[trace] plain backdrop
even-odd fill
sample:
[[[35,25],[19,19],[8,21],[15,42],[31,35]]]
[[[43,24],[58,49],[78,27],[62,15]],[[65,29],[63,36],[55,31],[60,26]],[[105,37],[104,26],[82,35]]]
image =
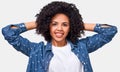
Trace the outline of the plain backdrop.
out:
[[[91,23],[105,23],[117,26],[118,28],[118,32],[111,42],[105,45],[98,50],[90,54],[91,63],[93,68],[94,72],[120,72],[120,42],[120,36],[119,31],[120,25],[120,7],[119,0],[62,0],[70,3],[74,3],[77,7],[82,15],[83,19],[84,22]],[[0,0],[0,72],[25,72],[27,67],[28,61],[29,58],[21,53],[17,51],[10,45],[8,43],[4,38],[1,32],[1,29],[5,26],[10,24],[14,24],[24,22],[35,21],[36,17],[35,16],[41,9],[44,6],[48,3],[55,0]],[[38,36],[35,32],[35,30],[32,30],[21,34],[23,37],[27,38],[31,41],[35,42],[44,41],[44,38],[39,35]],[[93,34],[95,33],[90,32],[86,32],[86,36],[88,36]]]

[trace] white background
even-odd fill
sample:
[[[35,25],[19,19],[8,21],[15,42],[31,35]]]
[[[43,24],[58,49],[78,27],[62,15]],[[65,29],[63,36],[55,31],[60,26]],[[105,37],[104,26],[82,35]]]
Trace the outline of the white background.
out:
[[[1,28],[7,25],[12,23],[12,24],[24,22],[33,21],[36,19],[35,16],[40,10],[43,6],[52,1],[53,0],[0,0],[0,72],[25,72],[27,67],[28,61],[28,57],[17,51],[10,45],[9,45],[7,41],[5,41],[3,37],[1,32]],[[84,22],[91,23],[105,23],[117,26],[119,31],[120,25],[120,5],[119,0],[62,0],[64,1],[76,4],[77,7],[82,15]],[[94,72],[120,72],[120,50],[120,45],[119,40],[120,42],[120,36],[119,32],[117,34],[110,43],[107,44],[100,49],[95,52],[90,54],[91,62]],[[35,30],[31,30],[22,34],[23,36],[27,38],[31,41],[38,42],[44,39],[40,35],[38,36],[35,32]],[[93,34],[90,32],[86,32],[86,36]]]

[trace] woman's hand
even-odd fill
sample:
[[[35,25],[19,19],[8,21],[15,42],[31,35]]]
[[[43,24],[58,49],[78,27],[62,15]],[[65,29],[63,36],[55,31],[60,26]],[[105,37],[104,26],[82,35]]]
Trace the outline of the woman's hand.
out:
[[[29,30],[37,28],[36,27],[36,22],[34,21],[30,22],[26,22],[25,25],[28,31]]]
[[[89,31],[93,31],[95,26],[97,25],[94,23],[84,23],[85,30]]]

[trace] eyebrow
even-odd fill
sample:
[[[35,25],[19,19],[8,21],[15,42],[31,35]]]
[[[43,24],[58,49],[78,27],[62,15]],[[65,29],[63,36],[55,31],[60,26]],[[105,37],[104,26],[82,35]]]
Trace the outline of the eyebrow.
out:
[[[54,22],[58,22],[56,21],[51,21],[51,23]],[[61,22],[64,23],[70,23],[68,22]]]

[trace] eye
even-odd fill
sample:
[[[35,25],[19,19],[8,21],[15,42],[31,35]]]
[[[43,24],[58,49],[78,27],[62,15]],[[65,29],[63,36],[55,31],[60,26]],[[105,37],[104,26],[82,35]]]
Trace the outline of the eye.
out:
[[[56,26],[58,24],[56,23],[51,23],[52,26]]]
[[[63,26],[68,26],[70,24],[64,23],[63,22]]]

